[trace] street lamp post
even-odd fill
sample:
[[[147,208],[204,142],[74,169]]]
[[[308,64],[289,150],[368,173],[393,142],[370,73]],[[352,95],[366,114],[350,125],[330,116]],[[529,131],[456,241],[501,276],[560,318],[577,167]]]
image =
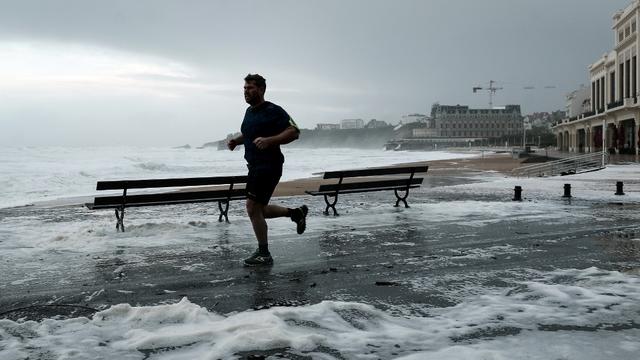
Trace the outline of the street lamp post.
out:
[[[524,151],[526,143],[526,127],[525,120],[523,117],[523,132],[522,147],[523,151]]]

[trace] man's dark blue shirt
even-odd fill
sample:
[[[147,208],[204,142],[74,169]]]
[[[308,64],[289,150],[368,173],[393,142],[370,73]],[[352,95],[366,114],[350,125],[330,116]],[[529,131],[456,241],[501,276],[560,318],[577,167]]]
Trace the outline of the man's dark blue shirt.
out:
[[[254,107],[249,107],[246,111],[241,127],[241,131],[244,138],[245,159],[251,167],[258,168],[281,168],[284,161],[284,157],[278,145],[261,150],[253,143],[256,138],[261,137],[271,137],[279,134],[291,126],[299,131],[298,127],[286,111],[279,106],[270,102],[266,102]]]

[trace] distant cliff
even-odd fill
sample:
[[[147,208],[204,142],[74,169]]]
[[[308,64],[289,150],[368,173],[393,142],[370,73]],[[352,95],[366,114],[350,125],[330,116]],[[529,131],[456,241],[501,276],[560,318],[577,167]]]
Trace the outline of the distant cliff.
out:
[[[393,138],[394,133],[392,125],[387,127],[370,129],[346,129],[324,130],[318,130],[302,129],[299,139],[292,144],[292,146],[299,147],[311,147],[315,148],[328,147],[346,147],[355,148],[376,149],[383,148],[386,142]]]

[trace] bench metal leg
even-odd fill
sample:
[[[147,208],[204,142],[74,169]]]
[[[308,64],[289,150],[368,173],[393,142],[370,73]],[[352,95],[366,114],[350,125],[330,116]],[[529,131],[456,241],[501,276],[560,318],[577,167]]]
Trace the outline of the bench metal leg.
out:
[[[394,206],[394,207],[398,207],[400,202],[402,201],[404,203],[405,207],[405,208],[409,208],[409,206],[406,200],[409,194],[409,190],[407,189],[404,190],[405,192],[404,196],[401,197],[398,193],[398,189],[394,189],[394,192],[397,199],[396,203]]]
[[[329,209],[331,208],[333,211],[334,216],[339,216],[339,215],[335,207],[336,204],[338,200],[338,196],[337,194],[335,195],[324,195],[324,199],[326,204],[327,204],[326,208],[324,212],[323,211],[324,215],[329,215]],[[329,200],[329,197],[333,197],[334,199],[331,203]]]
[[[118,230],[122,230],[120,231],[125,232],[125,229],[123,224],[124,216],[124,207],[120,207],[122,208],[117,208],[115,209],[115,213],[117,221],[116,228]]]
[[[228,213],[229,205],[229,201],[218,201],[218,204],[220,212],[219,218],[219,222],[222,222],[224,216],[226,224],[227,223],[230,223],[228,219]],[[225,206],[223,207],[223,202]]]

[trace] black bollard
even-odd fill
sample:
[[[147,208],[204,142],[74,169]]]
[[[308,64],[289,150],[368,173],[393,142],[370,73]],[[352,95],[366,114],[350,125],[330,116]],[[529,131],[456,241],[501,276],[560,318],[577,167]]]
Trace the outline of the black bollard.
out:
[[[520,186],[515,186],[514,191],[514,199],[513,197],[512,201],[522,201],[521,192],[522,194],[522,187]]]
[[[564,184],[564,193],[563,198],[570,198],[572,197],[571,192],[571,184]]]
[[[616,191],[615,195],[625,195],[625,193],[623,191],[623,182],[619,181],[616,184]]]

